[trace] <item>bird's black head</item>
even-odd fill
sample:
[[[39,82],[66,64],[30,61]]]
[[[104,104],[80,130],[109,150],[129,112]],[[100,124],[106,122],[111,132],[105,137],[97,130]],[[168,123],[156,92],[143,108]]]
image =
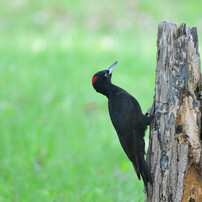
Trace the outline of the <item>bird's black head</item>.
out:
[[[100,71],[95,74],[92,79],[92,84],[95,90],[100,93],[107,96],[108,93],[111,85],[111,80],[112,72],[114,68],[118,62],[117,61],[106,70]]]

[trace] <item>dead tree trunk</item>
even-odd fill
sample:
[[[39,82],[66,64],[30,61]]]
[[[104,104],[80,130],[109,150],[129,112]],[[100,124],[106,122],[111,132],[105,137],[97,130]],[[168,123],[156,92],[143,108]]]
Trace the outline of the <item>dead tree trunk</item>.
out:
[[[197,28],[190,29],[186,24],[182,24],[178,29],[176,23],[170,22],[160,22],[158,28],[157,51],[156,84],[153,110],[156,115],[156,119],[152,123],[150,129],[150,142],[147,157],[147,162],[150,167],[153,178],[153,183],[149,188],[149,193],[146,197],[146,201],[159,202],[163,201],[176,202],[185,201],[194,202],[202,202],[202,172],[201,153],[202,149],[201,144],[201,122],[200,91],[200,58],[198,50],[198,43]]]

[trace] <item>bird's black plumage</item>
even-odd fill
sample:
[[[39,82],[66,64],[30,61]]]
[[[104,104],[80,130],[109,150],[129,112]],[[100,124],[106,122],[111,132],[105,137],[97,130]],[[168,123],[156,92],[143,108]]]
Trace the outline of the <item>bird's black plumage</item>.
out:
[[[132,163],[139,179],[141,175],[144,182],[145,188],[147,192],[147,184],[152,181],[149,168],[144,159],[144,154],[145,144],[144,139],[145,131],[147,127],[151,122],[154,116],[147,116],[143,114],[140,106],[136,99],[124,90],[121,88],[111,83],[111,79],[112,71],[117,63],[116,61],[109,69],[105,70],[99,72],[94,75],[92,80],[93,86],[96,91],[104,95],[108,98],[108,107],[111,120],[114,127],[118,135],[121,144],[127,156]]]

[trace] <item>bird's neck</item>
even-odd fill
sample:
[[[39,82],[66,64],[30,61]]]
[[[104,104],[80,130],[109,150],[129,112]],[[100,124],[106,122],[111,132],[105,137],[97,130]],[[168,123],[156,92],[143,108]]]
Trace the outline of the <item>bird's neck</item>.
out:
[[[109,84],[108,87],[106,89],[105,96],[109,99],[113,97],[119,92],[122,90],[121,88],[111,83],[110,82],[110,86]]]

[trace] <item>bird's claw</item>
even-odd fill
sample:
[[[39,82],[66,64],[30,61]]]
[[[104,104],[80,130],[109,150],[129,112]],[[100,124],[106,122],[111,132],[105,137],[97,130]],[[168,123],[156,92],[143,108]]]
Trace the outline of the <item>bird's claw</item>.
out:
[[[161,114],[167,114],[168,112],[169,111],[157,109],[156,112],[157,115],[158,113]]]
[[[145,114],[147,116],[151,116],[151,108],[153,107],[150,107]]]

